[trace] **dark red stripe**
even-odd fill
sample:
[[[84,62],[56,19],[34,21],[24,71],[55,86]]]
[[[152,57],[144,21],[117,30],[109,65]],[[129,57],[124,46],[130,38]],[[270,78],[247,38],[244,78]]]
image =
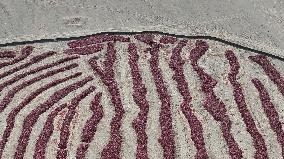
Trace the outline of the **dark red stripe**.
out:
[[[1,157],[5,147],[6,142],[7,144],[8,138],[9,138],[15,123],[15,119],[19,112],[34,99],[42,93],[47,90],[59,84],[67,81],[73,78],[79,77],[82,73],[76,73],[76,74],[60,79],[56,80],[41,87],[37,89],[26,97],[22,102],[9,113],[7,118],[6,121],[6,128],[4,131],[2,138],[0,142],[0,159]]]
[[[229,75],[228,73],[228,78],[233,88],[234,96],[236,102],[240,113],[247,128],[246,130],[249,132],[253,139],[255,150],[256,148],[255,157],[257,159],[268,158],[267,149],[263,136],[261,135],[257,129],[256,125],[251,114],[248,109],[243,92],[243,89],[241,85],[237,80],[237,76],[239,72],[240,66],[240,65],[237,58],[232,51],[228,50],[230,51],[226,51],[225,55],[228,61],[229,61],[230,67],[231,69]]]
[[[92,86],[89,87],[89,88],[85,90],[70,101],[72,102],[67,106],[68,110],[67,114],[66,114],[61,127],[60,132],[60,141],[58,145],[58,150],[59,148],[57,155],[57,159],[60,155],[61,157],[61,159],[66,158],[67,158],[67,155],[63,157],[60,150],[66,150],[68,154],[67,147],[67,145],[70,134],[70,129],[71,122],[73,119],[76,113],[76,110],[79,105],[80,101],[84,99],[86,97],[96,89],[96,87]]]
[[[40,55],[34,57],[29,60],[30,61],[23,64],[13,68],[7,71],[0,74],[0,78],[2,78],[12,74],[23,69],[28,67],[33,64],[37,63],[43,60],[48,57],[53,56],[51,55],[55,55],[55,52],[48,52],[44,53]]]
[[[28,71],[23,73],[24,74],[20,74],[0,84],[0,91],[1,91],[6,87],[9,85],[10,85],[27,76],[38,72],[44,70],[61,64],[75,59],[80,58],[77,56],[71,56],[73,57],[68,57],[64,58],[52,63],[44,65]]]
[[[85,158],[85,155],[88,149],[89,145],[92,141],[94,137],[97,130],[97,126],[100,121],[103,117],[103,108],[101,104],[101,99],[102,93],[97,93],[94,98],[90,105],[90,109],[93,113],[93,114],[87,121],[83,129],[83,131],[81,137],[81,143],[76,152],[76,158],[81,159]]]
[[[176,147],[175,146],[174,133],[172,124],[171,107],[171,100],[169,95],[167,89],[166,85],[165,85],[161,70],[159,67],[159,56],[158,54],[160,45],[158,44],[152,44],[152,46],[149,51],[150,51],[151,57],[149,61],[152,75],[153,76],[157,91],[159,98],[161,102],[161,109],[159,117],[159,120],[161,128],[161,135],[159,139],[159,143],[160,143],[163,149],[163,154],[164,158],[168,158],[171,159],[176,157],[175,155],[175,151]]]
[[[106,42],[112,42],[110,41],[114,42],[118,41],[119,42],[130,42],[130,38],[129,37],[125,37],[120,35],[113,35],[103,34],[101,35],[97,35],[93,36],[80,40],[72,41],[67,43],[67,45],[71,48],[81,47],[93,44],[101,43]]]
[[[278,142],[281,146],[282,150],[282,157],[284,157],[284,133],[282,127],[277,110],[276,110],[274,105],[271,101],[269,94],[264,86],[260,80],[256,78],[255,78],[251,80],[253,81],[252,82],[258,91],[260,100],[261,100],[262,106],[266,115],[269,120],[269,123],[272,130],[276,133]]]
[[[71,92],[81,87],[82,87],[88,82],[92,80],[93,80],[93,78],[89,76],[80,81],[76,82],[61,89],[57,91],[52,95],[43,103],[38,106],[33,110],[29,114],[24,120],[22,128],[21,134],[18,140],[18,143],[15,154],[14,153],[14,158],[23,158],[26,150],[31,132],[33,127],[37,121],[37,120],[40,116],[42,114],[52,107],[53,105],[66,96]]]
[[[28,46],[24,47],[21,51],[21,55],[20,56],[16,58],[11,61],[2,63],[0,63],[0,69],[6,66],[15,64],[21,61],[22,61],[28,57],[32,52],[34,47],[30,46]]]
[[[16,56],[16,52],[12,51],[2,51],[4,52],[0,52],[0,58],[15,58]]]
[[[89,147],[89,143],[81,143],[79,147],[77,148],[76,155],[76,159],[84,159],[87,151]]]
[[[114,64],[117,59],[116,55],[116,51],[114,47],[114,43],[108,42],[107,47],[106,60],[103,62],[104,70],[97,64],[96,58],[92,58],[88,61],[90,65],[94,71],[100,78],[104,84],[106,86],[111,97],[111,101],[115,109],[115,114],[113,118],[112,117],[111,126],[110,139],[108,143],[104,149],[103,150],[101,156],[104,159],[108,158],[106,159],[120,158],[120,155],[122,143],[122,138],[120,130],[122,123],[122,119],[124,115],[125,111],[122,104],[117,82],[116,83],[113,67]]]
[[[87,55],[99,52],[100,51],[103,49],[103,44],[97,44],[95,45],[82,47],[80,48],[73,48],[64,50],[64,53],[67,54],[71,55],[75,54],[82,55]]]
[[[149,45],[151,45],[155,43],[154,40],[155,37],[154,34],[148,33],[141,33],[143,34],[138,34],[134,36],[134,38],[145,43]]]
[[[143,83],[138,64],[139,56],[137,53],[137,48],[134,43],[130,43],[128,47],[129,57],[129,62],[128,60],[129,67],[130,65],[133,87],[133,99],[134,101],[138,106],[140,110],[136,119],[132,122],[132,126],[134,129],[137,135],[137,143],[136,154],[136,158],[143,159],[148,159],[147,148],[148,138],[146,133],[147,115],[148,117],[149,108],[149,104],[146,98],[147,91],[144,83]]]
[[[54,129],[54,124],[53,126],[54,119],[58,114],[60,111],[67,107],[67,103],[63,104],[58,107],[49,114],[45,123],[43,129],[40,134],[37,140],[35,147],[35,149],[33,157],[35,159],[42,159],[46,157],[45,155],[47,144],[52,134]]]
[[[213,89],[216,85],[217,81],[214,79],[208,74],[198,65],[198,61],[205,53],[208,49],[209,45],[205,42],[200,40],[197,40],[195,48],[191,50],[190,54],[191,64],[198,75],[201,81],[202,85],[202,90],[204,93],[206,97],[205,96],[206,99],[203,105],[208,112],[212,115],[215,120],[221,123],[221,130],[229,148],[229,153],[232,159],[239,159],[243,157],[242,154],[242,150],[241,150],[230,132],[231,130],[231,126],[232,124],[227,113],[226,107],[224,103],[216,96]]]
[[[57,153],[56,159],[61,159],[65,158],[66,155],[67,157],[67,150],[65,149],[59,149]]]
[[[262,55],[258,55],[254,56],[250,56],[249,59],[255,62],[260,65],[271,80],[277,85],[278,89],[282,94],[284,97],[284,81],[283,77],[281,77],[280,73],[274,67],[267,58],[266,56]]]
[[[27,87],[32,84],[37,82],[45,78],[47,78],[56,74],[72,69],[78,66],[78,64],[71,64],[64,67],[57,69],[49,71],[44,74],[40,75],[29,80],[25,81],[22,83],[14,87],[10,90],[8,92],[4,97],[0,103],[0,112],[2,112],[8,105],[12,100],[12,99],[15,95],[17,93],[21,90]]]
[[[167,44],[174,44],[177,40],[178,39],[172,36],[162,36],[160,39],[160,43]]]
[[[186,118],[187,119],[190,126],[191,132],[191,138],[193,141],[197,151],[195,155],[195,159],[207,159],[208,157],[203,136],[203,131],[202,124],[193,113],[192,108],[191,110],[192,105],[190,103],[192,99],[192,98],[189,91],[188,84],[188,83],[185,78],[183,68],[185,62],[182,58],[180,53],[181,53],[183,47],[187,45],[187,40],[183,40],[178,43],[178,44],[173,50],[169,66],[174,72],[174,74],[172,78],[177,82],[177,86],[178,90],[182,96],[183,97],[183,101],[181,104],[181,109]]]

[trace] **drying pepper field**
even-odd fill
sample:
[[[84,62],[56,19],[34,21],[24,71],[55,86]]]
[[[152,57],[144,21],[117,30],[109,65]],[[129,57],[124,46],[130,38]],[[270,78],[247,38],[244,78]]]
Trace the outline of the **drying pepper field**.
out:
[[[268,158],[277,159],[284,157],[284,134],[283,130],[284,114],[284,62],[262,54],[255,53],[212,40],[182,38],[171,35],[167,35],[148,33],[126,34],[109,34],[105,33],[75,40],[29,44],[25,45],[9,46],[0,48],[0,158],[6,159],[13,158],[17,159],[26,158],[56,158],[60,159],[69,158],[100,158],[104,159],[135,158],[144,159],[151,158],[182,159],[186,158],[207,159],[230,159],[250,158],[264,159]]]

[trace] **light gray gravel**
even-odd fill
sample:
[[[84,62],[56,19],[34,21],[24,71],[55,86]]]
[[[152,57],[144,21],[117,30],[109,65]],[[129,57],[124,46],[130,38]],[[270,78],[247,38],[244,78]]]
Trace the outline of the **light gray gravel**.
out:
[[[129,0],[33,0],[0,0],[0,44],[8,43],[18,41],[34,40],[86,35],[100,32],[121,31],[137,31],[152,30],[178,34],[191,35],[208,35],[217,37],[249,47],[275,54],[284,57],[284,0],[240,0],[236,1],[228,0],[179,0],[174,3],[170,0],[141,0],[137,1]]]

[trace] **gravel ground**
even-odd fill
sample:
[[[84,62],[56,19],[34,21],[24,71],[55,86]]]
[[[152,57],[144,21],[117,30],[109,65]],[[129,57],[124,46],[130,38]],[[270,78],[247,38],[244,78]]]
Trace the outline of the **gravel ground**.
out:
[[[269,122],[278,120],[283,127],[284,111],[282,107],[284,99],[283,77],[284,73],[281,69],[283,61],[267,57],[271,64],[279,73],[278,75],[268,67],[268,73],[257,63],[250,60],[250,56],[257,57],[257,53],[247,51],[212,40],[203,41],[181,38],[171,44],[163,44],[158,54],[158,63],[152,61],[155,54],[144,51],[149,47],[148,43],[154,46],[148,38],[143,42],[133,35],[122,35],[131,41],[115,43],[116,59],[113,67],[114,77],[124,112],[122,118],[114,120],[121,123],[120,134],[122,140],[120,154],[120,158],[135,158],[138,151],[136,149],[138,137],[131,123],[138,117],[138,113],[146,107],[144,98],[149,102],[149,109],[145,130],[147,137],[147,153],[149,158],[161,158],[172,155],[170,146],[174,146],[174,158],[194,158],[205,153],[197,145],[201,142],[209,158],[215,159],[224,158],[231,158],[233,150],[239,149],[242,153],[235,152],[238,159],[242,156],[247,159],[253,158],[257,154],[263,154],[273,159],[281,158],[284,144],[281,135],[282,128],[278,126],[274,130]],[[20,106],[22,101],[27,98],[35,90],[53,81],[64,78],[81,71],[82,74],[43,91],[20,110],[15,117],[15,123],[2,154],[2,158],[13,158],[19,146],[24,144],[24,140],[20,140],[29,129],[28,123],[34,121],[25,150],[24,158],[32,158],[45,125],[49,115],[64,103],[72,106],[72,99],[91,86],[95,86],[96,90],[88,95],[79,102],[69,127],[70,133],[67,142],[67,158],[75,158],[77,154],[77,149],[81,144],[90,145],[86,153],[86,158],[100,158],[111,138],[116,133],[111,133],[113,129],[111,125],[113,118],[120,111],[117,95],[112,96],[114,85],[108,85],[102,75],[94,70],[95,66],[90,64],[90,59],[95,59],[100,67],[105,67],[111,63],[103,63],[107,58],[109,44],[102,42],[103,49],[96,53],[90,52],[72,52],[68,46],[82,45],[79,38],[79,42],[74,41],[60,42],[36,43],[30,45],[35,48],[27,58],[15,64],[1,68],[0,118],[6,119],[13,114],[13,109]],[[55,158],[60,147],[64,123],[68,118],[66,117],[73,108],[66,107],[59,112],[51,123],[54,127],[53,132],[46,143],[45,156],[49,158]],[[82,142],[82,136],[85,125],[93,113],[90,108],[91,102],[97,93],[102,93],[101,104],[103,111],[103,116],[99,122],[93,139],[87,142]],[[70,56],[70,53],[80,53],[80,57],[53,67],[43,70],[20,79],[11,84],[2,84],[13,78],[39,67]],[[55,92],[75,82],[80,81],[87,77],[92,77],[91,81],[63,97],[51,106],[47,99]],[[135,44],[139,58],[136,62],[147,92],[144,96],[141,92],[141,83],[133,84],[133,79],[140,79],[132,74],[131,69],[138,68],[131,66],[129,47],[129,42]],[[13,93],[21,84],[49,71],[68,66],[73,63],[77,66],[35,82]],[[191,125],[187,116],[181,104],[187,101],[187,90],[191,95],[190,106],[192,113],[200,123],[201,127],[195,122]],[[45,58],[36,58],[32,61],[42,60],[18,71],[5,74],[14,68],[18,67],[44,52],[54,51],[57,53]],[[178,60],[179,55],[174,53],[174,49],[182,40],[185,45],[180,53],[180,59],[185,61],[182,69],[183,75],[176,68],[182,64],[177,61],[177,66],[171,64],[173,59]],[[232,50],[240,65],[236,78],[232,78],[232,67],[236,67],[236,63],[232,63],[232,59],[228,60],[229,54],[228,50]],[[265,87],[270,98],[266,100],[265,92],[260,94],[252,82],[256,77]],[[21,56],[20,49],[28,47],[23,45],[3,47],[0,51],[15,50],[15,60]],[[10,124],[9,120],[0,120],[0,134],[3,138]],[[246,101],[246,106],[237,103],[235,99],[240,92],[236,87],[241,87],[244,96],[237,101]],[[195,63],[196,58],[205,46],[205,42],[209,47],[204,55]],[[35,118],[33,116],[45,106],[51,107]],[[159,137],[165,132],[163,141],[167,141],[166,147],[159,142]],[[251,116],[254,126],[249,122],[249,117],[242,118],[242,113]],[[163,35],[155,34],[154,39],[157,43]],[[187,85],[181,80],[182,75],[188,84],[188,90],[183,86]],[[279,118],[275,118],[275,112],[265,112],[274,108]],[[273,107],[266,109],[263,105],[263,100],[266,106],[272,103]],[[232,126],[226,130],[226,124],[229,120]],[[266,150],[261,149],[261,140],[265,144]],[[4,63],[12,60],[9,58],[2,58]],[[7,99],[12,99],[3,109]],[[119,143],[120,138],[116,138],[113,143]],[[156,67],[160,68],[160,75],[154,68]],[[139,101],[143,103],[144,107],[139,107]],[[254,140],[258,141],[259,146],[255,146]],[[194,138],[194,132],[201,137]],[[234,141],[230,140],[228,134],[232,136]],[[217,81],[215,86],[210,80]],[[226,111],[217,112],[225,107]],[[173,78],[175,74],[180,78]],[[138,95],[140,100],[135,100]],[[115,57],[111,54],[110,59]],[[161,116],[166,117],[161,120]],[[89,40],[80,40],[86,42]],[[136,96],[134,96],[136,87]]]
[[[88,35],[101,32],[122,31],[126,32],[133,31],[143,31],[152,30],[183,35],[207,35],[217,37],[241,44],[245,46],[283,56],[284,42],[284,2],[281,0],[240,0],[236,1],[228,0],[207,0],[203,1],[195,0],[179,0],[174,2],[170,0],[140,0],[136,1],[128,0],[123,0],[119,1],[113,0],[101,0],[97,1],[89,0],[2,0],[0,3],[0,22],[0,43],[3,44],[18,41],[22,41],[44,39],[51,39],[60,37],[64,37]]]

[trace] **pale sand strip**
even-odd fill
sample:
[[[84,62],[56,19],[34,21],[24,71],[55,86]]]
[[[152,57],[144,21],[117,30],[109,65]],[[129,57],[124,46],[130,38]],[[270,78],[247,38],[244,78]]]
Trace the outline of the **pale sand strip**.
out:
[[[93,96],[94,96],[94,92],[90,94],[86,98],[82,100],[76,110],[77,112],[74,117],[71,123],[69,128],[70,130],[70,134],[67,146],[68,153],[68,157],[73,158],[75,157],[77,146],[80,142],[81,131],[84,124],[84,121],[80,121],[81,119],[81,109],[88,109],[89,103]],[[50,158],[56,158],[56,154],[58,149],[58,144],[60,140],[60,129],[62,125],[61,125],[63,121],[68,110],[69,109],[65,108],[59,113],[58,114],[54,121],[54,129],[53,133],[48,142],[46,152],[46,156]],[[75,97],[83,91],[90,87],[92,84],[93,86],[93,81],[88,83],[82,87],[72,92],[68,95],[58,102],[57,107],[65,103],[70,103],[71,99]],[[44,124],[47,118],[47,115],[51,113],[53,109],[52,110],[48,110],[45,114],[45,116],[42,116],[39,121],[43,120],[42,121]],[[80,77],[77,81],[87,76],[82,75],[84,76]],[[39,131],[35,137],[37,139],[38,136],[40,132]],[[31,151],[33,155],[34,146],[31,150]],[[84,120],[88,120],[83,118],[82,118]],[[89,111],[85,111],[85,113],[87,112]],[[40,131],[42,130],[41,128]]]
[[[121,133],[123,137],[123,141],[122,145],[121,156],[123,158],[136,158],[137,136],[132,126],[132,121],[136,118],[139,111],[139,108],[134,101],[132,96],[133,92],[133,88],[132,77],[130,71],[130,67],[128,63],[128,55],[129,57],[128,48],[128,43],[125,44],[121,43],[122,44],[117,43],[115,49],[116,47],[117,53],[117,61],[114,67],[115,67],[115,78],[117,81],[123,106],[125,111],[125,113],[124,117],[122,121]]]
[[[101,82],[97,79],[96,79],[93,81],[97,83],[97,91],[102,93],[101,103],[103,107],[104,115],[97,126],[97,130],[94,137],[93,141],[90,143],[89,148],[86,154],[86,158],[99,158],[101,157],[101,153],[103,149],[107,144],[109,140],[110,136],[110,124],[111,120],[114,115],[114,110],[108,94],[108,92]]]
[[[175,136],[176,156],[179,159],[190,158],[194,158],[196,151],[194,144],[190,138],[189,142],[185,134],[186,133],[190,134],[189,132],[185,132],[183,131],[184,127],[184,122],[180,117],[180,113],[182,113],[180,109],[180,104],[182,103],[183,99],[179,92],[177,88],[177,83],[172,79],[173,73],[173,72],[169,66],[169,62],[172,49],[176,46],[174,46],[165,50],[161,50],[159,53],[159,65],[162,71],[163,77],[164,77],[164,81],[167,86],[168,93],[170,94],[171,98],[171,106],[173,122],[173,128]]]
[[[56,158],[58,147],[59,140],[60,136],[60,129],[62,125],[63,121],[68,110],[66,107],[65,109],[61,110],[58,114],[54,119],[53,125],[54,123],[54,129],[52,134],[50,138],[48,143],[47,144],[46,151],[46,156],[49,158]],[[65,97],[64,101],[60,102],[62,104],[71,100],[66,98]],[[58,104],[56,104],[56,106],[61,106]],[[74,93],[72,93],[72,96],[74,96]],[[38,138],[38,135],[37,136]]]
[[[52,89],[50,89],[41,94],[30,103],[23,109],[20,112],[16,118],[15,123],[14,129],[11,133],[9,140],[6,144],[6,147],[4,151],[3,156],[9,157],[13,157],[18,141],[19,136],[22,130],[22,127],[23,121],[27,115],[41,103],[42,103],[49,98],[48,97],[54,93],[57,90],[73,82],[79,80],[77,79],[72,79],[64,83],[63,83],[57,86]],[[53,79],[51,78],[47,78],[38,83],[36,83],[19,92],[13,99],[12,104],[16,106],[20,102],[13,102],[14,101],[20,101],[29,94],[26,92],[31,92],[38,88],[39,83],[41,85],[48,83]],[[48,113],[44,113],[38,121],[37,123],[42,123],[38,125],[35,125],[34,129],[36,129],[41,130],[43,126],[43,123],[47,114]],[[72,73],[74,73],[76,69],[68,71],[67,71],[61,74],[54,75],[54,79],[57,79],[65,75],[70,75],[72,71]],[[31,137],[32,140],[35,137]],[[32,134],[35,132],[34,130]],[[31,143],[33,142],[28,142]]]
[[[268,119],[265,114],[261,104],[257,90],[254,86],[251,81],[251,79],[256,78],[260,79],[261,82],[267,86],[266,83],[271,83],[271,82],[266,76],[260,66],[256,65],[256,64],[251,62],[247,60],[248,54],[244,54],[243,58],[241,58],[240,63],[241,68],[240,69],[241,73],[239,81],[242,85],[244,89],[244,95],[246,99],[248,107],[255,121],[257,127],[264,139],[267,147],[267,151],[270,158],[281,158],[281,148],[277,141],[276,136],[276,135],[270,127],[268,120]],[[270,89],[270,86],[265,88]]]
[[[103,108],[103,117],[100,121],[97,126],[97,130],[94,137],[93,141],[90,143],[89,148],[86,154],[86,158],[99,158],[101,157],[101,153],[103,149],[107,144],[109,140],[110,136],[110,124],[112,119],[114,115],[114,108],[111,102],[111,99],[108,91],[107,88],[102,82],[99,76],[94,74],[93,73],[93,71],[89,64],[87,63],[89,58],[88,56],[83,56],[82,61],[84,61],[84,65],[83,66],[86,73],[88,73],[93,74],[94,79],[91,83],[97,87],[96,92],[102,92],[101,103],[101,104]],[[102,52],[101,50],[101,54],[105,54],[105,50],[103,50]],[[102,61],[105,60],[101,58],[97,61]]]
[[[255,150],[253,146],[252,136],[247,132],[246,128],[247,129],[240,112],[235,101],[233,93],[233,88],[228,78],[228,74],[230,71],[230,66],[225,56],[225,51],[231,48],[223,46],[218,43],[208,41],[209,49],[206,53],[201,59],[202,63],[200,63],[208,74],[212,75],[212,77],[218,81],[217,85],[214,89],[216,96],[220,98],[226,106],[227,111],[227,115],[228,115],[232,123],[231,132],[233,136],[238,145],[243,152],[243,158],[254,158]],[[237,54],[237,52],[234,53]]]
[[[46,121],[47,117],[54,109],[58,107],[62,104],[70,102],[70,98],[71,99],[86,89],[91,85],[91,81],[84,86],[72,92],[65,97],[63,98],[50,109],[40,116],[33,128],[33,130],[30,136],[30,140],[26,150],[25,157],[29,158],[33,158],[35,147],[36,142],[41,132]],[[46,156],[50,158],[54,158],[56,157],[57,149],[58,145],[56,144],[59,143],[60,131],[61,124],[59,123],[63,122],[66,113],[67,113],[68,109],[64,108],[61,112],[60,111],[54,121],[54,130],[52,135],[47,145],[46,152]],[[70,125],[70,134],[67,146],[68,154],[72,156],[72,147],[74,144],[74,140],[76,143],[76,135],[80,135],[80,133],[76,131],[76,126],[75,122],[79,119],[78,114],[76,114]],[[53,89],[55,93],[55,91],[67,86],[69,84],[71,84],[87,76],[82,75],[74,80],[71,80],[62,84],[61,87],[57,87],[57,89]],[[86,99],[83,99],[80,103],[79,107],[83,106],[85,106],[80,104],[86,101]],[[49,146],[52,146],[54,149],[51,151],[49,151]],[[64,77],[63,73],[58,77]],[[47,95],[49,96],[45,96],[45,98],[48,98],[51,94]],[[41,100],[41,102],[45,101],[46,100]],[[71,72],[74,73],[75,71]],[[45,93],[42,94],[45,95]],[[38,103],[40,102],[39,100]],[[52,145],[49,144],[51,143]]]
[[[282,127],[284,127],[284,106],[283,108],[284,102],[284,97],[278,89],[276,85],[269,79],[270,82],[266,83],[268,82],[263,83],[265,87],[269,93],[271,100],[273,103],[278,113],[281,124],[282,122]],[[283,65],[283,61],[273,59],[269,58],[269,59],[271,63],[277,70],[284,79],[284,72]],[[269,78],[266,74],[265,77],[265,78]]]
[[[68,157],[73,158],[75,158],[76,149],[77,144],[80,143],[81,130],[83,125],[83,121],[80,120],[85,120],[84,116],[83,118],[82,118],[80,110],[84,108],[88,109],[88,103],[93,95],[95,93],[91,93],[91,94],[81,101],[79,105],[76,110],[77,112],[72,121],[69,128],[70,130],[70,134],[67,146],[68,153]],[[37,140],[39,135],[42,130],[44,124],[45,124],[48,114],[49,114],[57,107],[64,103],[69,103],[71,99],[79,94],[84,90],[88,88],[91,84],[92,83],[89,83],[84,86],[71,93],[57,103],[54,108],[49,110],[40,117],[36,125],[35,124],[35,129],[33,129],[33,133],[31,135],[31,139],[28,146],[27,148],[26,155],[29,154],[28,158],[32,158],[34,153],[36,140]],[[67,108],[66,108],[61,111],[55,119],[54,123],[53,123],[55,128],[51,138],[50,139],[46,151],[46,156],[50,157],[51,158],[55,158],[56,156],[57,151],[58,147],[57,143],[59,142],[60,134],[60,128],[63,121],[68,110]],[[48,150],[50,145],[53,149],[50,151]],[[61,113],[65,115],[60,115]]]
[[[67,146],[68,152],[68,158],[75,158],[76,156],[76,152],[78,147],[81,143],[81,134],[83,129],[86,122],[92,114],[92,113],[89,109],[90,103],[93,99],[96,93],[97,93],[97,89],[96,91],[90,94],[80,102],[80,103],[76,110],[76,114],[73,119],[70,125],[70,134],[68,142],[68,148]],[[92,83],[91,81],[90,84],[82,89],[80,90],[84,90],[87,89],[90,85],[94,85],[93,81]]]
[[[148,152],[149,158],[157,159],[162,158],[163,158],[163,151],[161,146],[158,140],[160,136],[161,132],[161,130],[159,122],[159,118],[161,103],[161,101],[159,100],[155,85],[150,69],[150,66],[148,60],[150,59],[150,55],[143,52],[140,50],[143,50],[148,47],[146,46],[140,42],[133,40],[133,42],[137,44],[138,42],[137,48],[139,56],[140,56],[139,61],[139,67],[141,72],[142,80],[144,81],[147,91],[146,99],[148,100],[150,107],[148,116],[147,127],[146,132],[148,136]]]
[[[183,55],[188,62],[186,62],[184,66],[185,70],[184,69],[185,76],[189,84],[189,89],[192,96],[192,104],[194,111],[195,109],[195,114],[202,124],[203,128],[203,134],[205,143],[209,158],[230,158],[228,154],[228,150],[227,146],[220,129],[219,123],[215,121],[211,115],[205,109],[202,104],[203,104],[204,96],[202,92],[201,91],[201,84],[199,78],[196,73],[193,69],[190,63],[189,56],[190,51],[194,46],[194,42],[191,41],[192,43],[185,47],[184,52],[183,50]],[[190,132],[190,128],[188,126],[188,132]]]
[[[73,63],[77,63],[78,65],[78,59],[76,59],[74,60],[68,61],[56,66],[46,69],[45,69],[34,74],[29,75],[24,78],[21,79],[11,85],[10,85],[5,88],[4,88],[2,92],[0,92],[0,100],[4,99],[3,98],[8,92],[10,90],[14,87],[22,83],[23,82],[38,76],[47,72],[51,70],[58,69]],[[22,74],[38,67],[46,65],[54,62],[64,58],[66,57],[66,55],[60,54],[54,56],[47,58],[47,59],[40,62],[25,69],[19,71],[2,79],[1,78],[1,83],[13,78],[14,77],[18,75]],[[2,115],[6,115],[15,107],[11,107],[12,102],[8,105],[1,114]],[[73,70],[81,71],[83,70],[79,68],[81,67],[77,67],[72,69]],[[52,76],[45,79],[56,77],[58,75],[56,75]],[[62,75],[60,76],[61,73],[59,73],[59,78],[60,77],[64,77]],[[39,86],[35,86],[36,89]],[[1,134],[3,133],[0,130]],[[22,95],[20,95],[21,97],[22,99]],[[19,94],[16,95],[19,96]]]
[[[263,83],[267,89],[282,122],[284,121],[283,97],[279,92],[276,87],[264,73],[262,69],[254,63],[247,60],[247,53],[244,57],[243,51],[234,51],[236,56],[238,57],[241,67],[239,75],[240,79],[239,82],[242,84],[247,104],[256,122],[258,128],[265,140],[270,158],[281,158],[281,151],[280,146],[277,141],[275,133],[271,130],[268,120],[262,108],[257,91],[250,80],[255,77],[259,78]],[[210,46],[216,45],[218,49],[207,52],[200,60],[200,66],[215,79],[219,81],[214,91],[218,97],[220,97],[227,107],[228,114],[232,122],[232,130],[231,132],[242,150],[245,158],[252,158],[255,151],[252,145],[251,137],[247,131],[234,100],[232,92],[232,88],[227,78],[229,67],[227,60],[219,55],[224,53],[225,49],[218,50],[222,46],[217,43],[209,43]],[[40,117],[34,128],[30,138],[25,157],[32,158],[35,143],[48,114],[61,103],[68,101],[82,90],[93,84],[97,87],[96,92],[102,92],[102,105],[104,108],[104,115],[98,126],[94,141],[90,145],[87,158],[100,158],[101,151],[108,142],[109,138],[110,122],[114,114],[112,105],[110,101],[109,94],[99,78],[96,75],[94,80],[83,87],[71,93],[42,115]],[[116,77],[119,86],[123,105],[126,111],[122,126],[123,144],[121,153],[122,157],[133,158],[136,151],[136,135],[133,130],[131,123],[136,116],[139,110],[132,98],[132,83],[128,63],[127,43],[124,47],[119,44],[123,51],[118,48],[118,61],[115,66],[117,70]],[[200,89],[200,82],[196,74],[192,69],[189,61],[187,59],[184,72],[189,84],[189,88],[193,98],[192,104],[198,118],[202,123],[207,150],[209,156],[219,158],[217,157],[229,158],[227,154],[227,146],[220,129],[219,125],[206,110],[202,106],[203,95]],[[193,143],[190,138],[190,128],[179,108],[181,97],[176,88],[176,83],[172,79],[172,70],[168,67],[167,60],[163,54],[165,52],[160,52],[160,66],[172,101],[173,123],[176,139],[177,156],[181,158],[193,158],[196,150]],[[150,158],[162,158],[162,149],[158,141],[160,134],[159,118],[160,106],[156,90],[149,66],[148,59],[142,59],[142,54],[139,63],[143,80],[147,88],[147,98],[150,104],[150,109],[147,126],[148,142],[148,153]],[[64,83],[45,92],[33,101],[17,116],[15,125],[16,129],[13,130],[6,147],[4,151],[3,157],[9,158],[13,157],[16,148],[19,135],[22,129],[22,123],[27,114],[39,104],[44,101],[55,91],[67,85],[79,80],[76,78]],[[77,146],[80,144],[80,136],[84,124],[90,115],[89,105],[92,98],[88,97],[81,102],[78,111],[79,116],[71,122],[74,127],[70,136],[71,141],[68,145],[68,150],[71,158],[75,156]],[[6,118],[8,114],[27,94],[37,88],[40,84],[36,83],[16,94],[12,102],[1,115]],[[89,75],[93,74],[87,63],[82,62],[88,60],[83,58],[79,67],[65,73],[56,75],[46,79],[42,80],[40,85],[48,83],[53,79],[57,79],[78,71],[83,71]],[[57,150],[57,144],[54,144],[55,139],[59,140],[59,129],[52,136],[46,152],[49,157],[55,157]],[[66,63],[27,77],[19,81],[3,90],[0,95],[0,100],[5,95],[7,91],[25,80],[30,79],[49,70],[52,70],[74,62],[74,60]],[[58,59],[65,55],[60,54],[28,68],[28,70],[49,63]],[[183,50],[183,56],[188,58],[190,46],[186,46],[188,50]],[[65,116],[56,117],[55,123],[60,123]],[[274,62],[278,69],[281,70],[281,63]],[[6,67],[0,70],[8,70],[13,67]],[[0,126],[6,127],[5,120]],[[4,78],[9,80],[14,74]],[[0,134],[3,134],[4,129],[0,129]],[[19,74],[25,71],[21,70],[15,74]],[[147,48],[140,43],[142,49]],[[26,63],[30,58],[21,62]],[[87,75],[85,73],[80,79]],[[186,130],[183,129],[185,124]],[[90,96],[94,96],[93,92]]]

